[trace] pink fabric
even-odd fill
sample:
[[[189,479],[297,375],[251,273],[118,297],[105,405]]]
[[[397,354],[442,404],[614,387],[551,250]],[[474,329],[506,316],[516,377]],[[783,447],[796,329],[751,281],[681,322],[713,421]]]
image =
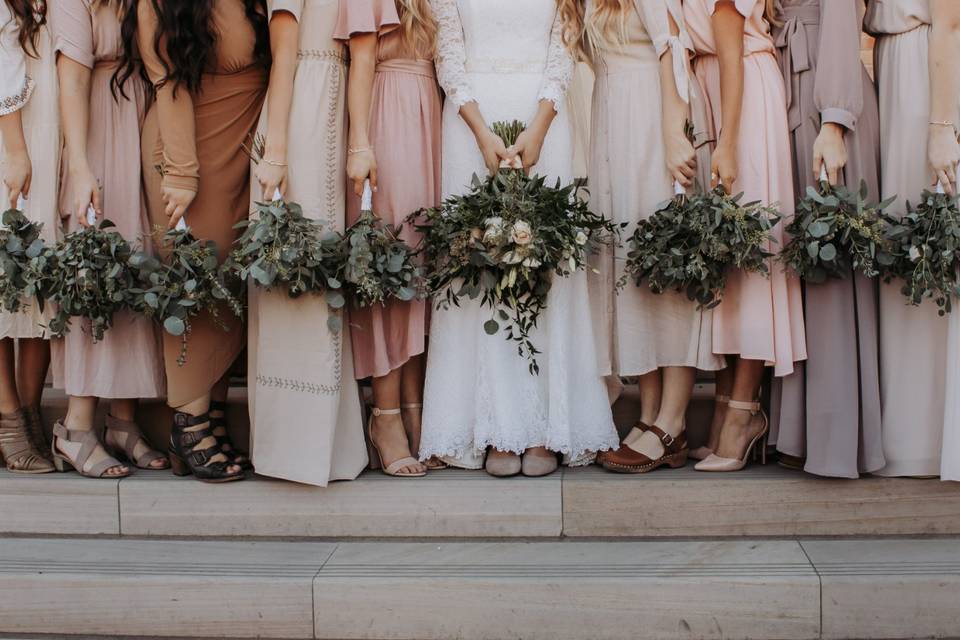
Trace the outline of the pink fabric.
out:
[[[743,200],[777,204],[785,219],[774,230],[775,245],[769,248],[775,252],[784,246],[783,228],[789,223],[794,211],[794,197],[790,161],[791,155],[783,80],[766,24],[762,18],[762,3],[758,3],[750,18],[745,22],[745,42],[753,42],[744,49],[744,92],[738,148],[739,176],[732,193],[744,192]],[[737,354],[747,359],[760,360],[774,367],[775,376],[792,374],[794,362],[807,359],[800,282],[796,277],[789,276],[778,263],[771,262],[769,277],[735,271],[730,274],[722,303],[714,310],[714,352],[720,354]],[[716,0],[685,0],[684,16],[697,50],[694,69],[716,130],[721,128],[721,102],[719,69],[709,16]]]
[[[334,31],[334,38],[340,40],[349,40],[352,35],[375,33],[382,35],[394,30],[399,26],[399,17],[394,0],[339,0],[339,12],[337,25]]]

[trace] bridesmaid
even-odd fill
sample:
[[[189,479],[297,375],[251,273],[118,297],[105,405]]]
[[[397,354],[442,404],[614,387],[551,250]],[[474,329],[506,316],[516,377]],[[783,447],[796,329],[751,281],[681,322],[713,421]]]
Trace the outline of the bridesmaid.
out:
[[[347,322],[341,332],[326,332],[329,308],[322,298],[307,296],[291,301],[284,293],[249,287],[248,394],[252,431],[252,451],[257,473],[325,487],[330,480],[354,479],[367,464],[359,394],[354,378]],[[337,18],[337,4],[331,0],[273,0],[268,2],[273,60],[266,103],[258,130],[265,140],[264,158],[254,166],[253,198],[270,201],[278,188],[288,200],[301,204],[304,215],[322,221],[328,229],[344,230],[345,184],[344,176],[346,117],[346,53],[344,45],[332,38]],[[323,150],[324,163],[317,163],[317,151]]]
[[[882,186],[884,198],[899,195],[895,208],[903,214],[905,200],[915,201],[921,191],[940,181],[948,192],[956,193],[956,176],[960,152],[957,137],[959,82],[956,61],[960,56],[960,4],[952,0],[889,0],[869,2],[865,28],[877,37],[875,48],[876,73],[880,102]],[[960,400],[958,372],[960,368],[960,313],[956,308],[948,320],[938,316],[935,304],[925,301],[921,307],[907,306],[896,282],[881,286],[880,297],[881,330],[880,334],[883,453],[887,464],[876,473],[886,476],[936,476],[960,481]]]
[[[651,214],[674,193],[674,182],[684,189],[692,185],[696,170],[695,149],[684,133],[688,118],[689,84],[686,34],[679,35],[682,16],[679,0],[587,0],[585,22],[586,44],[595,72],[589,176],[594,210],[616,222],[633,224]],[[725,359],[712,353],[711,311],[701,310],[682,293],[653,294],[648,288],[631,286],[617,293],[615,283],[621,277],[626,253],[621,249],[606,253],[601,269],[602,287],[592,286],[593,307],[605,315],[595,324],[606,329],[600,351],[607,376],[638,376],[641,399],[641,421],[616,451],[602,455],[602,465],[613,472],[644,473],[664,465],[683,467],[687,458],[685,414],[692,393],[697,368],[711,371],[723,368]]]
[[[816,475],[852,478],[884,467],[880,430],[877,293],[876,281],[856,273],[845,279],[805,285],[807,363],[798,363],[794,374],[774,382],[773,431],[778,431],[777,448],[784,455],[780,464],[795,464]],[[879,199],[879,119],[874,86],[860,59],[861,0],[781,0],[774,32],[787,91],[788,118],[792,138],[794,190],[801,196],[809,185],[817,189],[822,168],[832,184],[844,184],[855,190],[865,180],[871,199]]]
[[[0,198],[0,210],[23,207],[29,219],[43,224],[42,236],[49,244],[56,241],[58,225],[56,205],[60,148],[56,98],[57,83],[48,29],[45,25],[45,3],[28,0],[1,0],[0,5]],[[50,446],[40,415],[40,402],[49,362],[49,348],[45,328],[48,318],[35,303],[15,314],[0,310],[0,453],[8,470],[20,473],[46,473],[54,470]]]
[[[721,183],[731,193],[744,192],[744,201],[759,201],[779,206],[786,219],[774,229],[774,240],[782,247],[783,229],[793,212],[794,194],[789,167],[783,160],[789,157],[789,140],[784,87],[769,26],[776,0],[684,0],[684,15],[696,49],[695,72],[712,114],[713,129],[719,132],[711,163],[713,184]],[[769,426],[758,399],[765,365],[773,367],[775,377],[792,374],[795,362],[806,358],[801,292],[798,279],[784,272],[780,265],[770,262],[770,277],[733,271],[729,276],[723,302],[714,310],[713,352],[727,356],[731,367],[717,374],[718,409],[723,419],[714,421],[707,457],[695,466],[700,471],[735,471],[743,468],[750,453],[767,435]]]
[[[88,225],[87,210],[92,205],[99,219],[108,218],[128,241],[135,243],[150,233],[142,198],[138,143],[146,102],[145,87],[139,82],[130,82],[125,96],[112,97],[111,77],[118,65],[121,52],[120,17],[129,6],[122,0],[58,0],[49,7],[60,88],[60,108],[65,143],[61,182],[60,211],[67,233]],[[138,399],[163,397],[164,381],[155,326],[150,320],[125,311],[116,317],[113,328],[96,344],[77,322],[68,335],[53,342],[54,386],[64,389],[69,397],[67,416],[54,427],[55,456],[58,467],[71,466],[84,476],[113,478],[128,475],[131,468],[120,460],[145,469],[169,469],[169,460],[147,444],[134,420]],[[94,425],[97,403],[99,398],[111,400],[102,442]]]
[[[348,199],[348,221],[353,224],[359,216],[364,180],[369,180],[374,191],[373,210],[387,222],[400,226],[406,216],[420,208],[438,206],[441,195],[440,154],[441,104],[432,61],[436,45],[437,25],[427,0],[340,0],[340,14],[335,36],[349,43],[351,58],[348,94],[350,122],[347,173],[356,196]],[[424,464],[417,461],[421,430],[426,322],[426,302],[392,302],[383,307],[350,310],[357,379],[373,377],[374,410],[370,422],[370,438],[381,459],[384,472],[392,476],[414,477],[444,466],[433,459]],[[411,225],[403,226],[402,239],[414,247],[420,240]]]
[[[237,236],[234,226],[249,215],[250,162],[242,147],[254,133],[266,93],[269,38],[265,0],[163,0],[139,0],[137,12],[130,11],[125,29],[127,61],[118,80],[128,80],[136,72],[133,59],[134,43],[142,56],[145,71],[156,90],[156,101],[149,111],[143,128],[142,159],[149,215],[153,224],[173,228],[184,215],[195,237],[215,241],[223,260]],[[249,461],[233,448],[222,425],[229,371],[243,347],[243,325],[224,308],[219,317],[230,325],[226,332],[205,314],[192,321],[188,361],[181,367],[177,363],[181,339],[164,334],[164,352],[168,384],[168,404],[176,410],[170,445],[175,474],[193,474],[200,480],[217,483],[242,479]],[[162,177],[153,167],[163,166]]]

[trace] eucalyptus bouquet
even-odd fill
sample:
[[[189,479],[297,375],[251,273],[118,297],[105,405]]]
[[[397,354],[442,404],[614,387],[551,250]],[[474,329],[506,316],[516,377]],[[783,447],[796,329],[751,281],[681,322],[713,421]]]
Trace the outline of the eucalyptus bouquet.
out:
[[[282,201],[278,194],[271,203],[255,203],[253,217],[235,226],[243,231],[227,262],[226,269],[245,281],[249,278],[257,286],[268,289],[281,288],[293,299],[309,293],[323,294],[331,310],[344,307],[343,278],[344,265],[342,237],[337,233],[325,231],[320,222],[304,217],[300,205]],[[341,321],[338,314],[329,314],[328,325],[331,330],[339,330]]]
[[[344,232],[341,242],[341,250],[344,261],[343,280],[348,296],[355,305],[362,308],[385,303],[391,300],[410,301],[423,296],[422,271],[416,260],[416,252],[400,238],[401,228],[386,224],[372,212],[372,193],[367,183],[364,189],[360,218]]]
[[[191,328],[191,320],[205,310],[225,332],[229,327],[220,316],[222,304],[226,304],[236,317],[243,318],[243,304],[230,290],[219,264],[217,246],[213,241],[198,241],[186,227],[166,232],[162,238],[167,258],[161,260],[148,252],[138,251],[129,258],[129,265],[136,277],[136,285],[129,290],[131,307],[136,311],[159,322],[168,334],[182,337],[182,346],[178,361],[180,367],[186,362],[187,338]]]
[[[732,268],[769,275],[769,260],[773,255],[768,248],[774,241],[770,233],[781,217],[775,209],[756,202],[742,204],[742,195],[728,196],[721,186],[709,192],[690,196],[680,193],[660,206],[652,216],[639,222],[629,241],[625,277],[634,280],[638,286],[646,285],[655,293],[673,290],[683,292],[703,308],[712,308],[720,304],[728,272]]]
[[[903,281],[901,290],[911,305],[920,305],[925,298],[933,299],[939,307],[938,312],[941,316],[952,311],[952,298],[960,294],[960,283],[957,272],[957,260],[960,249],[960,211],[958,207],[958,196],[945,195],[938,188],[938,192],[924,191],[917,206],[907,203],[907,213],[898,221],[892,221],[887,230],[886,237],[889,243],[889,254],[880,256],[878,260],[882,266],[883,279],[888,282],[895,278]]]
[[[548,295],[555,276],[563,277],[586,267],[588,257],[600,243],[612,241],[619,233],[619,227],[590,211],[582,195],[583,183],[549,186],[543,176],[529,176],[514,163],[507,163],[496,173],[483,180],[474,175],[471,189],[463,195],[449,198],[438,207],[413,214],[423,235],[423,248],[429,268],[428,279],[430,290],[441,307],[458,306],[461,298],[477,299],[491,310],[491,318],[484,323],[485,332],[493,336],[506,324],[506,339],[517,342],[518,354],[528,359],[531,374],[540,372],[536,357],[540,352],[529,337],[548,302]],[[495,123],[493,129],[510,147],[524,127],[521,123]]]
[[[858,192],[842,186],[832,186],[823,179],[820,191],[808,186],[805,197],[798,203],[796,215],[785,231],[793,237],[780,255],[780,259],[806,281],[819,284],[830,278],[845,279],[854,269],[867,277],[876,277],[879,273],[878,258],[883,254],[886,241],[884,237],[887,221],[882,211],[892,203],[893,198],[878,204],[867,202],[868,191],[866,183],[862,181]]]
[[[16,313],[22,309],[26,300],[35,297],[42,310],[43,298],[37,295],[45,259],[43,255],[46,248],[40,236],[42,225],[31,221],[19,210],[12,209],[2,213],[0,229],[0,307],[10,313]]]
[[[131,245],[114,229],[115,225],[110,220],[103,220],[99,225],[94,224],[69,234],[53,248],[49,248],[35,259],[42,264],[41,294],[56,306],[48,328],[54,337],[61,337],[70,331],[71,318],[78,317],[88,323],[93,341],[99,341],[112,325],[114,313],[128,308],[128,293],[134,283],[134,276],[128,264],[132,253]]]

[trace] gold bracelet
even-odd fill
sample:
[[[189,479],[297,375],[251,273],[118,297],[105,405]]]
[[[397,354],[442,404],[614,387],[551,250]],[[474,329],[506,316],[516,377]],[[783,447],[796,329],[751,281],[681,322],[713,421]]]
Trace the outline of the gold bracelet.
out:
[[[929,121],[929,125],[935,126],[954,127],[955,129],[955,123],[948,121]]]
[[[265,158],[264,157],[263,161],[265,164],[276,167],[287,167],[289,163],[272,161]]]
[[[362,148],[353,149],[355,148],[348,148],[348,155],[353,155],[358,153],[367,152],[373,152],[374,148],[371,146]]]

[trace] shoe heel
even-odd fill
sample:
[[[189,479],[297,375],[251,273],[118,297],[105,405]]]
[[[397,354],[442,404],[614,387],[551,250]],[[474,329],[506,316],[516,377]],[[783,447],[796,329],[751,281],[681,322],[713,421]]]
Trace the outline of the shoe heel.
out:
[[[671,469],[675,469],[685,467],[688,461],[688,453],[684,452],[682,454],[672,457],[668,465]]]
[[[172,473],[176,476],[182,477],[191,475],[192,473],[191,469],[183,459],[171,451],[168,453],[170,461]]]
[[[55,456],[53,461],[55,467],[58,472],[65,472],[70,471],[74,469],[73,465],[60,456]]]

